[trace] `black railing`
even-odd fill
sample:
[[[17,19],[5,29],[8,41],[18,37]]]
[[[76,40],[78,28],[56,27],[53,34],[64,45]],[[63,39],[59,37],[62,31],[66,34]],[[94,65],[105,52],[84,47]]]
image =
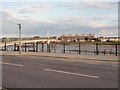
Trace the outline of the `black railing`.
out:
[[[36,42],[38,43],[25,43],[21,46],[22,50],[23,51],[28,52],[26,51],[32,52],[30,51],[35,52],[53,52],[58,53],[56,52],[69,53],[84,54],[88,54],[103,55],[116,55],[116,56],[120,55],[120,51],[119,48],[120,44],[105,45],[107,46],[108,47],[104,47],[101,49],[102,46],[105,46],[103,45],[101,45],[97,43],[96,44],[92,44],[94,48],[94,50],[92,47],[92,51],[90,47],[89,48],[89,43],[88,45],[87,43],[88,46],[85,48],[84,46],[85,44],[78,43],[74,44],[68,44],[64,42],[65,43],[40,43]],[[4,46],[0,50],[5,51],[11,50],[15,51],[19,51],[19,45],[15,43],[14,44],[13,46],[12,44],[13,49],[8,49],[12,47],[8,46],[7,47],[7,43],[4,43]],[[71,49],[73,48],[74,45],[75,47],[75,49]],[[68,46],[70,47],[68,50]],[[84,47],[84,49],[82,48]],[[108,48],[109,46],[109,50]]]

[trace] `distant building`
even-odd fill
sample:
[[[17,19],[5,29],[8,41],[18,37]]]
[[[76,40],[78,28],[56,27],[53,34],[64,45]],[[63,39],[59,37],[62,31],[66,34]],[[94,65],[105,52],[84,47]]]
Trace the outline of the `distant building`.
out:
[[[63,41],[69,41],[67,42],[72,41],[76,42],[79,41],[83,42],[86,41],[92,41],[90,40],[95,41],[93,39],[95,38],[95,34],[70,34],[66,35],[64,34],[60,36],[59,39]]]
[[[3,37],[2,40],[2,42],[5,42],[16,41],[19,39],[17,38],[11,38]]]
[[[39,37],[41,36],[35,36],[32,38],[37,39],[41,38]]]
[[[108,39],[111,41],[120,41],[120,38],[118,37],[109,37]]]
[[[98,37],[98,39],[102,42],[109,42],[116,41],[120,41],[120,37]]]

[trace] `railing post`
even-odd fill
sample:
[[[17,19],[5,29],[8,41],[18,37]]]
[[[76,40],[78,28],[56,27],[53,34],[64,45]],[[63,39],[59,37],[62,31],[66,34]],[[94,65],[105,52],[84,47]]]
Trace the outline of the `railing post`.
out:
[[[56,43],[54,43],[54,53],[56,53]]]
[[[16,51],[16,43],[14,43],[14,51]]]
[[[47,43],[47,52],[50,52],[50,43]]]
[[[48,45],[48,52],[51,52],[50,47],[50,42]]]
[[[36,52],[38,52],[38,42],[36,42]]]
[[[96,55],[99,55],[98,47],[98,43],[96,43]]]
[[[87,54],[87,50],[85,50],[86,55]]]
[[[26,42],[25,44],[25,53],[26,51]]]
[[[4,45],[4,51],[6,51],[6,42]]]
[[[115,44],[116,50],[116,57],[117,55],[117,49],[118,51],[117,47],[117,43]]]
[[[42,48],[41,52],[44,52],[44,43],[42,43]]]
[[[94,50],[94,54],[97,54],[95,52],[95,48]]]
[[[63,43],[63,53],[65,53],[65,43]]]
[[[110,49],[110,56],[112,53],[112,49]]]
[[[104,49],[104,56],[106,53],[106,49]]]
[[[19,51],[19,44],[17,47],[17,51]]]
[[[33,42],[33,51],[35,51],[35,44]]]
[[[49,47],[47,42],[47,53],[48,51],[48,47]]]
[[[79,54],[81,54],[81,45],[79,41]]]

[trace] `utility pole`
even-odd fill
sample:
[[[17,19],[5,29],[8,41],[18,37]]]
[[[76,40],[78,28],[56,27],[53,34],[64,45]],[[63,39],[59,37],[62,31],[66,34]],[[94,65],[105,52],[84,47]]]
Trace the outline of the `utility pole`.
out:
[[[19,56],[21,53],[21,24],[17,24],[19,29]]]

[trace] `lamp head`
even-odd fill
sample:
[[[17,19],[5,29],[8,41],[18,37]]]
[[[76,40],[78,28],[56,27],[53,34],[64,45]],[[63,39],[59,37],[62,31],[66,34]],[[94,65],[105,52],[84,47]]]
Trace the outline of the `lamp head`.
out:
[[[21,30],[21,24],[16,24],[19,25],[19,30]]]

